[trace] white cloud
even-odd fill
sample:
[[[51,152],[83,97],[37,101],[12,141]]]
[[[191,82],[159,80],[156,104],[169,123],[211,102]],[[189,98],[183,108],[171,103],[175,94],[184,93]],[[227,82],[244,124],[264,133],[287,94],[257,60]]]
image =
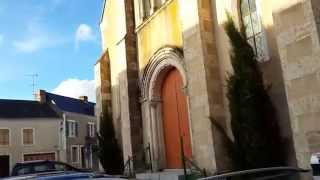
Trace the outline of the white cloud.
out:
[[[91,27],[89,25],[85,24],[80,24],[77,29],[75,33],[75,46],[76,50],[78,49],[79,45],[80,42],[83,41],[91,41],[95,39],[95,37]]]
[[[14,46],[17,51],[27,53],[32,53],[38,51],[38,50],[50,47],[60,44],[64,42],[61,38],[56,36],[52,33],[47,30],[46,29],[39,21],[41,21],[40,20],[36,18],[29,21],[26,28],[26,33],[24,37],[20,39],[13,41],[12,45]]]
[[[18,51],[23,52],[30,53],[35,52],[40,49],[45,48],[49,46],[50,46],[50,40],[46,37],[37,36],[39,37],[34,36],[36,37],[30,37],[19,41],[15,41],[14,40],[13,45]]]
[[[95,84],[94,80],[82,80],[74,78],[73,78],[62,81],[52,92],[54,92],[53,93],[69,97],[78,98],[80,97],[78,96],[88,96],[89,101],[91,101],[95,102],[96,97],[95,94]]]
[[[4,39],[4,35],[2,34],[0,34],[0,45],[3,43]]]

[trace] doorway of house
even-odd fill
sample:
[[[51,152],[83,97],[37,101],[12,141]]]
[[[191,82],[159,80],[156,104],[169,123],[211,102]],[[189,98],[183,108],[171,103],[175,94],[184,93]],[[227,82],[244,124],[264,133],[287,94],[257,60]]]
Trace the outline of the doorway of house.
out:
[[[179,72],[177,69],[172,69],[167,74],[163,81],[161,92],[162,106],[162,110],[163,126],[165,146],[167,168],[172,169],[177,169],[182,168],[181,151],[183,146],[184,155],[191,160],[192,155],[191,140],[190,136],[187,98],[184,92],[183,87],[183,82]]]
[[[0,156],[0,178],[3,177],[8,177],[10,172],[10,157],[7,155],[3,156]]]
[[[80,150],[81,152],[81,167],[84,168],[89,168],[87,167],[86,156],[86,150],[84,146],[81,146]]]

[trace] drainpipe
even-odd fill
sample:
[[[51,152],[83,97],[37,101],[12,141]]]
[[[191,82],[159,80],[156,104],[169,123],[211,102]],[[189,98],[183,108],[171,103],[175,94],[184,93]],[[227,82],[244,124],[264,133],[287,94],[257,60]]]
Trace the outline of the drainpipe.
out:
[[[63,113],[62,118],[63,116],[62,127],[60,127],[61,137],[61,151],[59,151],[65,155],[63,156],[65,163],[67,160],[67,151],[66,149],[67,145],[66,130],[66,124],[67,126],[66,121],[67,123],[66,119],[66,115],[67,114]]]

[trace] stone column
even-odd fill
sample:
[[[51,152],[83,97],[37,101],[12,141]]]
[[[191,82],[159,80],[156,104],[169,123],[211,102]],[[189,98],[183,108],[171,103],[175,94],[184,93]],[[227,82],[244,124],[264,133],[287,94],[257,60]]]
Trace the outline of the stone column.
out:
[[[125,43],[126,55],[126,59],[127,69],[126,73],[127,83],[129,114],[130,127],[132,152],[133,160],[133,165],[136,170],[144,169],[144,152],[143,139],[142,120],[141,109],[139,101],[140,93],[138,85],[138,71],[139,73],[138,66],[136,40],[134,12],[134,0],[125,0],[126,30]]]
[[[95,65],[95,74],[96,94],[96,101],[95,114],[97,118],[98,122],[97,126],[99,130],[99,127],[100,117],[106,115],[107,112],[111,114],[111,90],[110,69],[110,64],[108,51],[107,51],[103,53],[103,54],[100,58]]]
[[[213,130],[210,121],[210,117],[216,118],[214,119],[223,125],[225,124],[225,113],[223,101],[222,85],[220,75],[219,64],[216,51],[212,19],[211,4],[210,0],[180,0],[179,3],[181,20],[183,35],[183,48],[188,80],[188,95],[191,126],[192,132],[193,150],[194,160],[201,166],[211,171],[219,170],[219,169],[223,170],[225,165],[224,160],[225,157],[221,155],[223,151],[219,137],[214,134],[219,132]]]

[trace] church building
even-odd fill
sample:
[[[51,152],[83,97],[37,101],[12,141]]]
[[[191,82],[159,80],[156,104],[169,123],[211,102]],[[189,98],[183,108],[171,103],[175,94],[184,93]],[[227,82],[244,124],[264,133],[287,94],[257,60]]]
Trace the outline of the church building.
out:
[[[111,112],[118,141],[123,151],[124,162],[133,157],[133,168],[138,171],[152,167],[153,172],[165,169],[182,169],[181,154],[201,168],[211,172],[229,170],[231,158],[227,157],[221,132],[211,124],[210,118],[214,118],[228,133],[232,137],[226,87],[228,74],[233,72],[230,61],[230,43],[223,26],[227,19],[226,12],[230,13],[238,27],[242,24],[246,27],[245,33],[256,54],[266,85],[270,85],[269,94],[277,110],[281,135],[285,139],[287,165],[309,168],[311,154],[320,152],[320,61],[320,0],[148,0],[105,0],[100,23],[102,39],[102,54],[95,66],[95,72],[97,99],[97,114],[100,118],[106,111]]]

